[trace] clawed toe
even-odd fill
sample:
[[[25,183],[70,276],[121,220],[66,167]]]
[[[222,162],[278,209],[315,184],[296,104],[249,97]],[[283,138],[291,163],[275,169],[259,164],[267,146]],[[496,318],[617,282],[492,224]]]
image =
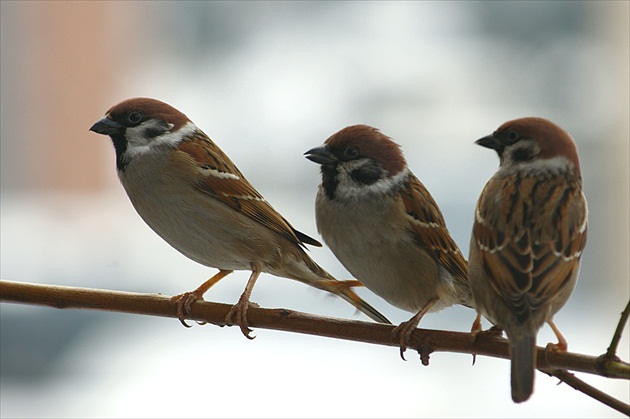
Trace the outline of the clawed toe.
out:
[[[190,328],[192,326],[185,322],[186,317],[191,317],[191,307],[194,302],[198,300],[204,300],[200,297],[193,291],[177,295],[171,298],[171,303],[176,306],[177,317],[184,327]],[[196,322],[199,324],[205,324],[205,322]]]
[[[503,333],[503,329],[501,327],[494,325],[487,330],[483,330],[481,322],[481,314],[477,314],[477,316],[471,328],[471,336],[470,340],[471,344],[474,343],[478,336],[482,334],[486,334],[492,336],[500,337]]]
[[[483,329],[482,327],[481,320],[481,314],[478,313],[475,319],[471,328],[471,333],[470,340],[471,344],[474,343],[479,333],[481,333]]]
[[[198,300],[203,300],[203,296],[207,290],[232,271],[228,270],[220,270],[219,272],[199,286],[196,290],[171,297],[171,304],[175,305],[176,309],[176,313],[179,320],[185,327],[192,327],[186,323],[185,318],[191,316],[191,308],[193,303]],[[206,324],[206,322],[200,321],[195,321],[200,325]]]
[[[409,320],[400,324],[400,325],[394,328],[391,335],[395,336],[399,333],[400,349],[400,354],[402,359],[405,360],[404,354],[410,341],[411,334],[417,327],[424,314],[426,314],[433,305],[437,299],[432,298],[422,308],[419,312],[418,312]]]
[[[407,360],[405,359],[404,354],[410,341],[411,334],[416,327],[417,323],[415,324],[411,321],[403,322],[392,330],[392,335],[394,338],[398,338],[400,347],[400,355],[403,360]]]
[[[500,326],[494,325],[489,329],[488,328],[487,333],[498,336],[498,337],[502,336],[503,332],[503,330]]]
[[[249,327],[247,316],[247,312],[250,305],[253,307],[258,307],[258,304],[247,301],[240,301],[232,307],[228,313],[225,319],[226,324],[230,326],[234,325],[234,324],[238,325],[242,332],[245,337],[252,340],[256,337],[249,334],[253,332]],[[231,319],[235,317],[234,321]]]
[[[548,323],[554,332],[558,340],[557,344],[552,343],[548,343],[546,347],[546,352],[553,351],[567,351],[568,347],[568,343],[566,339],[557,327],[552,320],[548,320]]]
[[[567,342],[563,342],[553,343],[551,342],[546,345],[546,352],[550,352],[567,351],[568,347],[569,346],[565,343]]]

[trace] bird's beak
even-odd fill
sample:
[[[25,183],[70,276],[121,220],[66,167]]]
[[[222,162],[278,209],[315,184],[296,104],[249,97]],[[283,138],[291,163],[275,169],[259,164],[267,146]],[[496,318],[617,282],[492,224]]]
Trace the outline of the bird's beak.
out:
[[[326,146],[321,146],[312,149],[303,154],[307,157],[306,158],[316,163],[323,165],[332,165],[336,163],[337,159],[335,155],[329,151]]]
[[[104,117],[93,124],[89,130],[103,135],[113,135],[122,133],[124,131],[125,127],[118,123],[106,117]]]
[[[493,135],[489,135],[487,136],[482,138],[476,141],[475,143],[481,146],[495,150],[499,150],[503,148],[503,144]]]

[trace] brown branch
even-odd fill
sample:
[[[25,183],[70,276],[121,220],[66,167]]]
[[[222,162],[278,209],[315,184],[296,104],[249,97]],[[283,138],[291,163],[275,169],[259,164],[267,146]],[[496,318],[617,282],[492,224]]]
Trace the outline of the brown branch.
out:
[[[607,394],[595,388],[576,377],[575,375],[565,370],[549,370],[544,372],[551,376],[554,376],[571,387],[597,400],[613,409],[630,416],[630,405],[618,400]]]
[[[618,345],[623,331],[630,315],[630,300],[622,313],[621,317],[607,351],[604,356],[609,359],[617,359],[616,354]]]
[[[86,309],[121,312],[166,317],[178,317],[169,296],[157,294],[144,294],[95,289],[23,283],[1,280],[0,285],[0,301],[48,306],[61,309]],[[268,309],[251,307],[248,312],[250,327],[293,332],[382,345],[398,347],[399,341],[392,337],[392,325],[318,316],[284,309]],[[509,359],[507,341],[490,333],[481,333],[473,343],[469,333],[422,329],[417,329],[412,335],[410,349],[417,349],[420,353],[449,352],[476,354]],[[538,365],[541,370],[560,369],[594,374],[612,378],[630,379],[630,364],[618,360],[614,368],[602,364],[601,358],[568,352],[546,352],[544,348],[539,348]],[[223,326],[231,305],[198,300],[192,307],[191,319]]]
[[[168,296],[82,288],[33,284],[8,281],[0,281],[0,301],[5,302],[42,305],[63,309],[89,309],[168,317],[177,317],[175,309]],[[395,347],[399,347],[399,341],[392,336],[393,325],[381,324],[319,316],[283,309],[268,309],[251,307],[248,312],[248,319],[251,327],[293,332]],[[464,353],[509,359],[507,340],[492,333],[480,333],[473,342],[469,333],[422,329],[413,331],[408,347],[418,351],[423,362],[427,365],[431,352],[449,352]],[[539,348],[537,363],[540,370],[547,373],[567,370],[599,375],[611,378],[630,379],[630,364],[604,355],[598,357],[568,352],[548,352],[543,348]],[[192,307],[191,319],[223,326],[231,305],[198,300]],[[580,388],[578,383],[578,389],[589,395],[589,390]]]

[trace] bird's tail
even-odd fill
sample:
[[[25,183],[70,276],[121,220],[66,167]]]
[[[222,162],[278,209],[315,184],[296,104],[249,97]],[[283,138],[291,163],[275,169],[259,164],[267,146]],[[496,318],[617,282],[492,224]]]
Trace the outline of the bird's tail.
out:
[[[332,293],[338,296],[351,304],[374,321],[387,324],[392,324],[389,320],[377,310],[355,293],[351,288],[355,286],[363,286],[360,282],[355,280],[341,281],[334,279],[329,279],[322,282],[322,289]]]
[[[290,277],[299,281],[336,295],[353,305],[358,310],[366,315],[374,321],[387,324],[392,324],[386,317],[356,294],[351,288],[357,286],[363,286],[360,282],[355,280],[339,281],[316,263],[302,251],[301,254],[303,263],[298,263],[295,267],[298,269],[292,271]]]
[[[519,403],[527,400],[533,392],[535,368],[536,368],[536,333],[527,333],[514,338],[508,336],[510,344],[511,370],[511,386],[512,398],[514,402]]]

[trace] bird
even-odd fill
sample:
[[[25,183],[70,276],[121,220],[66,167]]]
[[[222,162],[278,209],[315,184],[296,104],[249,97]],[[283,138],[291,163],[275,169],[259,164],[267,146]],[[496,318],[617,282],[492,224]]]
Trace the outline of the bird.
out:
[[[305,251],[306,245],[321,246],[318,241],[297,230],[265,200],[218,145],[184,114],[170,105],[156,99],[139,97],[125,100],[111,107],[104,116],[93,124],[90,131],[111,137],[116,155],[116,166],[119,179],[136,211],[149,227],[174,248],[192,260],[205,266],[218,269],[218,273],[194,290],[172,297],[179,320],[186,326],[185,317],[190,316],[192,303],[203,298],[204,293],[218,281],[235,270],[251,271],[245,290],[226,316],[226,325],[237,324],[245,336],[251,339],[247,313],[253,288],[260,273],[265,272],[277,276],[296,280],[337,295],[377,322],[389,323],[388,319],[358,296],[350,287],[361,285],[355,280],[338,281],[311,259]]]
[[[558,343],[546,346],[550,350],[567,350],[567,342],[553,321],[553,316],[565,305],[577,283],[583,251],[586,243],[588,210],[586,198],[583,192],[581,171],[576,143],[567,132],[551,121],[538,117],[526,117],[505,122],[492,134],[477,140],[476,144],[496,151],[500,161],[499,168],[483,188],[476,206],[469,253],[469,278],[478,314],[472,328],[474,335],[481,330],[481,314],[505,332],[508,338],[511,363],[511,395],[514,402],[519,403],[527,400],[533,392],[537,349],[536,342],[538,330],[547,322],[558,338]]]
[[[410,170],[399,145],[375,127],[360,124],[345,127],[328,138],[321,146],[311,149],[305,153],[306,158],[320,165],[321,179],[315,200],[316,224],[324,242],[350,274],[372,291],[394,306],[415,314],[412,318],[394,328],[393,334],[399,336],[400,354],[403,359],[411,334],[426,312],[438,311],[455,304],[472,306],[472,296],[467,277],[467,261],[448,231],[442,212],[428,190]]]

